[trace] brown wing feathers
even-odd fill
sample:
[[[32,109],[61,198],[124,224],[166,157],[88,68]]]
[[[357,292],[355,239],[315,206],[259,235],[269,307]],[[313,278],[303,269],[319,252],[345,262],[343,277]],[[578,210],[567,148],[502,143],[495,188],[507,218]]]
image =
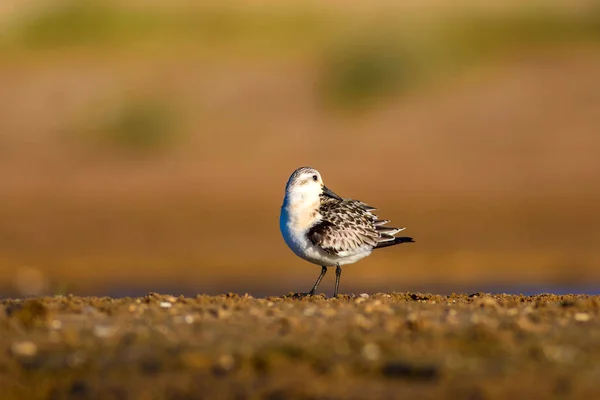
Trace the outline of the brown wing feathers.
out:
[[[342,252],[358,251],[366,245],[375,249],[405,242],[413,242],[412,238],[397,238],[393,236],[402,229],[384,226],[390,220],[378,220],[376,215],[371,213],[375,208],[358,201],[347,199],[341,200],[327,199],[322,201],[319,212],[322,216],[322,220],[311,228],[308,233],[308,237],[314,245],[318,245],[329,254],[336,255]]]

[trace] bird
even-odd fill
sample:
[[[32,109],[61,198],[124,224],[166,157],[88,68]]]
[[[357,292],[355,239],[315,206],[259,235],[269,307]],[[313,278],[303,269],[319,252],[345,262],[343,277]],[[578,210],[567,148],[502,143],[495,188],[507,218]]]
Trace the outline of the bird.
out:
[[[336,267],[336,276],[334,298],[338,297],[339,284],[343,266],[354,263],[370,255],[373,250],[404,243],[414,242],[413,237],[395,237],[397,233],[406,229],[385,226],[390,220],[380,220],[373,212],[377,209],[357,200],[341,197],[324,185],[321,175],[315,168],[305,166],[296,169],[291,175],[287,182],[280,214],[280,231],[287,246],[298,256],[307,261],[321,266],[321,272],[310,292],[297,294],[303,296],[314,296],[329,267]]]

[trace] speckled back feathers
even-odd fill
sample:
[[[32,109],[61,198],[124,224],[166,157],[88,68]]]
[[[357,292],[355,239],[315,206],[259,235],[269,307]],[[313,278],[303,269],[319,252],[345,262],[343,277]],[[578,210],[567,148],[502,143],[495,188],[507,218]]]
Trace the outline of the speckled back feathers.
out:
[[[339,200],[321,196],[321,201],[319,209],[322,219],[309,230],[308,236],[312,243],[320,247],[330,255],[341,255],[380,247],[387,242],[394,242],[394,235],[403,229],[383,226],[390,220],[379,220],[377,216],[371,212],[377,209],[357,200],[347,199]]]

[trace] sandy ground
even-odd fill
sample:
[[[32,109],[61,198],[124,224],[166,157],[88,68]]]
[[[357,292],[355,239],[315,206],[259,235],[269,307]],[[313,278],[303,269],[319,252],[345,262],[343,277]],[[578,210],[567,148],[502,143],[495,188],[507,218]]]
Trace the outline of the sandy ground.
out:
[[[551,292],[600,281],[600,191],[599,187],[600,55],[594,21],[595,3],[588,0],[544,1],[551,13],[530,27],[521,25],[531,17],[532,3],[459,1],[475,8],[458,12],[456,0],[401,1],[402,39],[408,41],[407,65],[415,62],[424,68],[399,72],[408,85],[395,94],[374,94],[372,107],[360,109],[327,106],[331,71],[351,71],[365,60],[387,66],[387,43],[376,33],[392,21],[363,15],[370,6],[397,2],[331,1],[331,10],[292,18],[279,6],[265,13],[272,1],[234,2],[265,5],[261,12],[245,14],[232,6],[203,14],[186,0],[160,1],[115,0],[99,17],[95,7],[51,8],[63,0],[1,1],[0,32],[0,95],[0,297],[44,296],[58,294],[136,296],[152,291],[179,294],[245,292],[258,296],[286,293],[313,282],[320,269],[295,257],[281,238],[278,221],[285,183],[294,169],[307,164],[319,169],[329,187],[341,196],[363,200],[417,241],[415,245],[383,250],[345,271],[342,286],[369,292],[471,290],[518,292],[514,287],[540,285]],[[506,27],[481,42],[446,45],[446,37],[434,17],[451,8],[457,17],[484,9],[495,13],[512,6],[523,19],[506,18]],[[150,152],[139,138],[157,126],[164,143]],[[160,13],[147,5],[191,7],[188,12]],[[377,50],[338,65],[337,57],[367,50]],[[195,18],[223,29],[196,31]],[[356,48],[364,32],[373,30],[366,42]]]
[[[445,296],[417,293],[366,294],[332,299],[321,296],[299,299],[291,296],[262,298],[236,295],[177,297],[152,293],[142,298],[90,298],[67,296],[1,301],[0,306],[0,382],[4,399],[54,399],[69,398],[106,399],[336,399],[447,398],[455,399],[546,398],[592,398],[600,389],[600,327],[600,296],[544,295],[535,296],[471,294]]]

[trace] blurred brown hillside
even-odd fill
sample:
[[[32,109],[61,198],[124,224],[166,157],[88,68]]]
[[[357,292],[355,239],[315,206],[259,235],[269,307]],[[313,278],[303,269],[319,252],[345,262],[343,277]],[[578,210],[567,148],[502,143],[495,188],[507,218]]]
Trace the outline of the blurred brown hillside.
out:
[[[0,9],[0,296],[66,292],[127,294],[133,290],[285,292],[308,289],[319,270],[294,256],[280,238],[278,218],[285,182],[296,166],[309,165],[319,169],[329,187],[345,197],[357,198],[380,208],[380,216],[404,227],[417,243],[381,251],[346,269],[341,290],[384,291],[428,287],[458,288],[462,285],[574,284],[600,281],[600,9],[595,2],[509,2],[500,7],[465,2],[451,7],[444,2],[411,3],[398,8],[384,2],[365,5],[254,2],[192,6],[184,2],[147,4],[125,0],[108,2],[48,1],[32,3],[5,1]]]

